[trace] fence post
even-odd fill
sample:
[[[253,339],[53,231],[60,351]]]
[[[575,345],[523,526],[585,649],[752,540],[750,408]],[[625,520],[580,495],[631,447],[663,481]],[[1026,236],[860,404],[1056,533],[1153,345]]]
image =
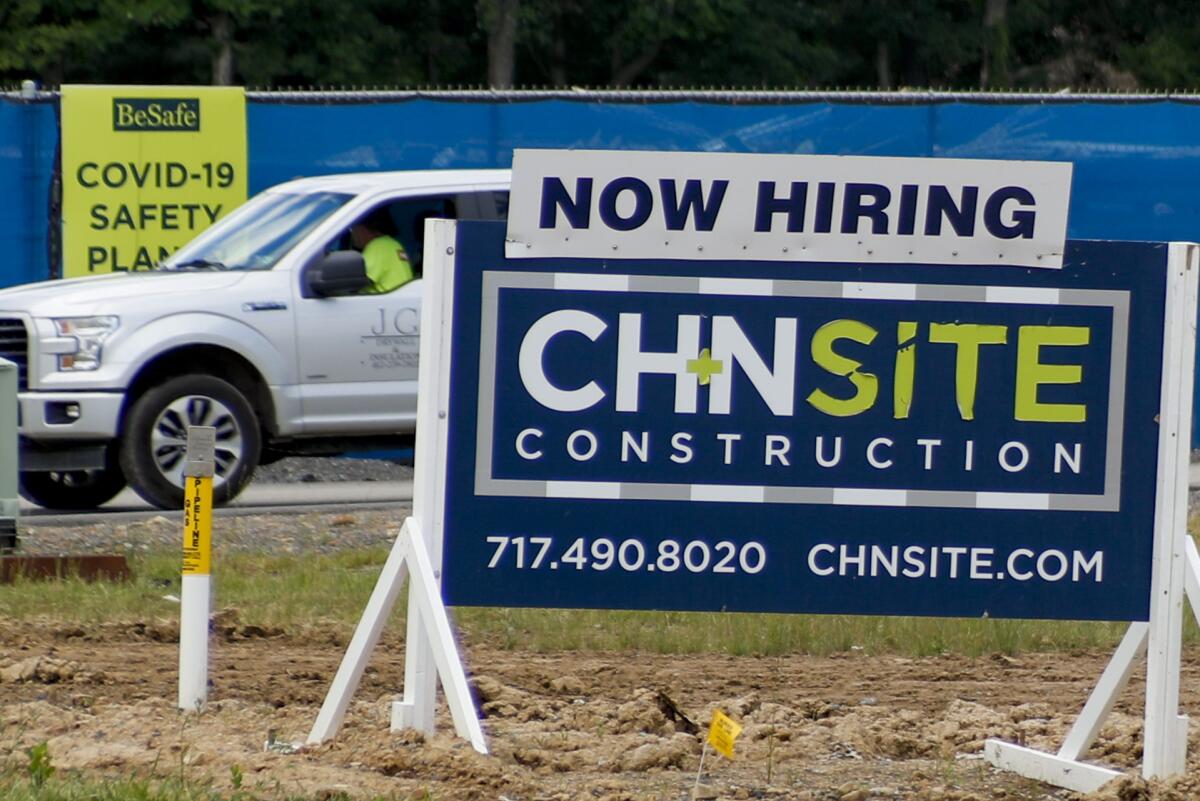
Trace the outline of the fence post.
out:
[[[47,218],[47,184],[43,180],[39,155],[40,136],[39,113],[37,105],[37,84],[31,80],[24,80],[20,89],[22,128],[19,148],[21,155],[21,181],[25,200],[16,204],[20,234],[16,274],[8,276],[7,284],[18,284],[53,277],[54,267],[45,263],[45,252],[40,246],[53,226],[60,224],[59,220]]]
[[[0,358],[0,552],[13,549],[17,546],[17,522],[19,514],[18,495],[18,366],[12,362]]]

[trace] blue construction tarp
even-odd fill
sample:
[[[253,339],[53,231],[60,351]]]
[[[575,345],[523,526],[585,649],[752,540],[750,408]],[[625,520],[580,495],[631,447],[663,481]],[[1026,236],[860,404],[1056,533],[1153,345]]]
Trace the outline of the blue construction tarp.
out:
[[[50,275],[50,231],[57,223],[56,205],[52,190],[57,159],[58,132],[57,105],[52,103],[0,99],[0,237],[0,241],[6,244],[6,253],[0,264],[0,287],[44,279]]]
[[[1069,236],[1083,239],[1200,240],[1200,200],[1195,190],[1200,173],[1200,103],[1115,96],[872,95],[771,95],[769,102],[751,102],[752,93],[700,100],[686,94],[656,93],[651,101],[633,93],[579,94],[578,99],[557,94],[480,92],[457,95],[251,93],[247,102],[250,192],[299,176],[361,170],[510,166],[514,147],[558,147],[1016,159],[1072,161],[1075,165]],[[43,92],[35,100],[0,95],[0,187],[8,213],[0,215],[0,235],[10,248],[0,270],[1,286],[55,275],[52,232],[57,223],[53,184],[58,144],[57,94]]]
[[[1182,102],[970,102],[873,104],[820,101],[757,105],[688,101],[652,103],[558,100],[511,102],[452,102],[420,99],[403,102],[324,106],[295,103],[253,102],[248,106],[251,192],[297,176],[341,171],[448,167],[508,167],[516,147],[558,147],[1015,159],[1069,161],[1075,164],[1069,236],[1084,239],[1200,240],[1200,200],[1195,190],[1200,168],[1200,105]]]

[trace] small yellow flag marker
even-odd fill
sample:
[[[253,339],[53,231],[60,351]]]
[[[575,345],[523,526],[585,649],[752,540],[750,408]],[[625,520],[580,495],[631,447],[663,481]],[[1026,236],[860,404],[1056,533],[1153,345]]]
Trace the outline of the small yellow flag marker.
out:
[[[743,727],[721,711],[714,710],[707,741],[718,752],[729,759],[734,759],[734,742],[742,731]]]
[[[714,709],[713,716],[708,735],[705,741],[695,782],[692,791],[692,799],[700,799],[700,779],[703,773],[703,767],[709,744],[719,753],[732,760],[734,756],[734,742],[744,728],[720,710]]]

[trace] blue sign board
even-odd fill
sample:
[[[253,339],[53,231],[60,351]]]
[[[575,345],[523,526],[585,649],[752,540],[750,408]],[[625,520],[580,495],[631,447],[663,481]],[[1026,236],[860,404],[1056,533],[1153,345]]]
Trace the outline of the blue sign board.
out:
[[[1153,535],[1168,249],[1158,243],[1070,242],[1060,270],[986,266],[557,258],[506,259],[503,223],[458,223],[454,259],[443,587],[449,605],[477,605],[1134,620],[1147,619]]]

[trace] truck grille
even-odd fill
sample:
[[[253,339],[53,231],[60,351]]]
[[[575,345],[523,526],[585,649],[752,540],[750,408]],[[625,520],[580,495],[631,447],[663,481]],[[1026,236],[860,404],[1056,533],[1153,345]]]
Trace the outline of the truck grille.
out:
[[[0,318],[0,357],[15,363],[18,367],[18,380],[19,390],[25,390],[27,386],[28,348],[28,338],[24,322],[17,318]]]

